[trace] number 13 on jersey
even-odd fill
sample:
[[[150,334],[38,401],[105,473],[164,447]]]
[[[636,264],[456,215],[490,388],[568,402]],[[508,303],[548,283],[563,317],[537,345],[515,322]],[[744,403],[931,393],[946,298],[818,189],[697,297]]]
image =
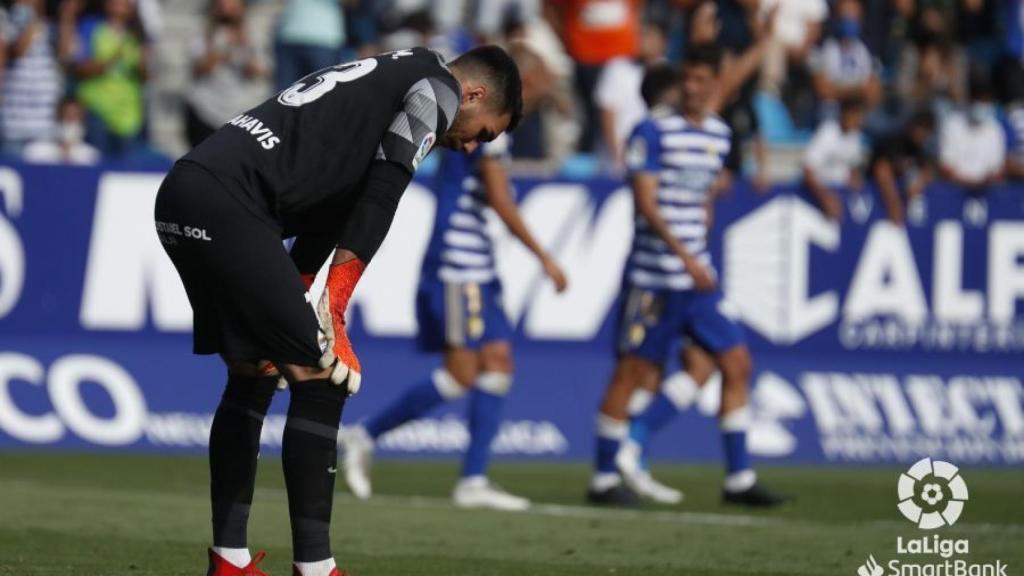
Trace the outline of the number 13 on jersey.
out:
[[[338,83],[350,82],[360,78],[372,72],[378,66],[378,61],[374,58],[367,58],[358,61],[342,64],[326,69],[318,73],[314,80],[310,81],[305,78],[297,82],[287,89],[280,93],[277,99],[280,104],[293,107],[298,107],[312,102],[320,98],[335,88]]]

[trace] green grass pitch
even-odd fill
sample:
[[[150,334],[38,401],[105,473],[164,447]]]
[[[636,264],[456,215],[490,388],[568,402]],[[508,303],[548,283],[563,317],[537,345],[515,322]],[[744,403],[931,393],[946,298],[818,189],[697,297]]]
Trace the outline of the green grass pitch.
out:
[[[896,480],[901,468],[764,468],[760,476],[777,489],[797,495],[799,500],[781,510],[755,512],[723,506],[719,501],[720,470],[714,466],[656,465],[655,474],[688,493],[682,506],[615,512],[582,506],[582,492],[589,473],[585,464],[498,463],[492,476],[503,485],[535,500],[534,511],[518,514],[455,510],[446,501],[457,472],[455,461],[435,462],[382,461],[375,468],[376,491],[382,496],[368,503],[354,502],[339,484],[335,508],[334,549],[341,566],[355,576],[394,576],[743,575],[854,574],[870,553],[882,564],[896,555],[896,537],[915,538],[925,534],[900,516],[896,508]],[[2,453],[0,457],[0,576],[205,575],[205,549],[208,543],[206,460],[192,457]],[[1024,473],[1020,470],[967,469],[963,471],[971,496],[957,525],[937,532],[944,538],[969,538],[971,562],[1001,560],[1009,565],[1008,574],[1024,574]],[[270,552],[263,566],[271,575],[290,576],[290,541],[280,462],[269,457],[262,462],[250,529],[250,547]]]

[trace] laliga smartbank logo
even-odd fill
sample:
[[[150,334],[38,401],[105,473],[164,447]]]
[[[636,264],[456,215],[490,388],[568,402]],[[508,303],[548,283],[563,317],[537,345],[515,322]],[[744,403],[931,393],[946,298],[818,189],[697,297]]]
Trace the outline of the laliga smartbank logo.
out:
[[[957,467],[945,461],[933,461],[929,458],[924,458],[913,465],[899,477],[898,485],[899,509],[903,516],[925,531],[957,523],[968,497],[967,486]]]
[[[924,457],[899,476],[897,486],[898,508],[902,515],[919,529],[928,531],[954,525],[958,520],[969,497],[967,485],[957,466],[947,462]],[[1008,566],[1000,560],[992,562],[974,562],[965,557],[971,552],[969,539],[942,538],[938,533],[923,536],[906,538],[897,535],[895,549],[896,556],[886,562],[879,562],[872,553],[856,572],[857,576],[1006,576]]]

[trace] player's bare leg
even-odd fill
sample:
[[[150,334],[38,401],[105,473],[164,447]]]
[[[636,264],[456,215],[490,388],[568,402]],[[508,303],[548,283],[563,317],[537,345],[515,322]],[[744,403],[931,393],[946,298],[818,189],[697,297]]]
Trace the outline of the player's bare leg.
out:
[[[502,340],[484,344],[479,351],[479,372],[475,379],[468,406],[470,442],[464,457],[461,476],[453,492],[453,500],[457,506],[468,508],[487,508],[508,511],[518,511],[527,509],[530,503],[527,499],[512,495],[490,482],[487,476],[491,445],[499,430],[503,404],[512,382],[513,363],[510,344]]]
[[[773,493],[758,482],[756,474],[750,464],[747,449],[747,433],[752,419],[748,403],[750,378],[752,370],[751,356],[745,345],[739,345],[719,354],[714,358],[722,374],[722,390],[719,420],[725,454],[727,474],[723,490],[723,499],[727,502],[751,506],[773,506],[784,502],[786,498]]]
[[[645,458],[646,446],[650,438],[664,427],[678,414],[688,409],[694,403],[698,392],[718,369],[714,357],[698,345],[688,343],[680,349],[680,364],[685,370],[676,374],[663,383],[658,379],[644,384],[631,400],[630,438],[623,443],[616,457],[616,463],[625,480],[640,495],[660,503],[670,504],[680,502],[683,497],[682,493],[657,481],[650,473]]]
[[[368,499],[372,494],[371,467],[375,441],[383,434],[429,412],[440,404],[460,398],[472,389],[469,407],[470,442],[465,456],[462,476],[453,493],[453,499],[458,506],[472,508],[490,508],[504,510],[522,510],[529,506],[528,501],[506,493],[489,482],[486,473],[490,445],[498,430],[501,406],[511,384],[512,361],[510,348],[505,340],[484,344],[479,351],[464,347],[448,347],[444,353],[444,367],[435,371],[428,379],[412,387],[363,425],[353,427],[345,433],[345,478],[354,495]]]
[[[634,438],[634,428],[638,416],[645,413],[661,388],[662,371],[658,369],[649,373],[630,399],[629,412],[631,429],[629,437],[621,442],[615,458],[616,466],[624,481],[637,495],[660,504],[678,504],[685,498],[682,492],[657,481],[650,472],[645,453],[645,445]]]
[[[595,454],[595,470],[587,496],[588,500],[596,504],[623,505],[635,505],[639,502],[637,495],[623,485],[615,463],[615,458],[621,442],[628,437],[629,427],[628,416],[630,399],[636,390],[644,383],[657,378],[658,367],[650,361],[631,355],[621,355],[618,360],[610,383],[602,400],[597,419],[597,438]]]
[[[375,444],[378,438],[385,433],[424,415],[441,404],[461,398],[473,385],[480,370],[480,361],[478,352],[467,348],[451,347],[444,351],[444,366],[435,370],[422,381],[409,388],[381,411],[362,424],[347,429],[343,436],[345,477],[347,485],[357,498],[366,499],[372,497],[372,461]]]

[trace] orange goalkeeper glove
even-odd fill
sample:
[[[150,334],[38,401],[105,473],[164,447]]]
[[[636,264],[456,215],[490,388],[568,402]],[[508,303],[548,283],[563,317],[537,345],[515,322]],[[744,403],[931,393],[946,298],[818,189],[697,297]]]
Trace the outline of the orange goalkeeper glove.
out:
[[[330,267],[324,291],[318,303],[317,312],[321,332],[326,342],[326,348],[319,362],[321,368],[333,368],[329,378],[336,386],[346,383],[350,394],[358,393],[361,383],[361,367],[347,334],[345,320],[345,313],[352,294],[365,268],[365,264],[357,258]]]

